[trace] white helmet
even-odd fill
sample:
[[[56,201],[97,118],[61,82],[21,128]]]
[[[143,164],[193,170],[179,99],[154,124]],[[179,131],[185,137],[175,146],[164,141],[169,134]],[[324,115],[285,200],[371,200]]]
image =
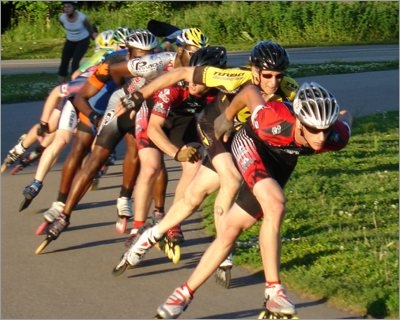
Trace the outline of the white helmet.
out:
[[[129,34],[133,32],[133,30],[125,26],[123,27],[119,27],[115,30],[114,37],[116,41],[117,44],[121,46],[125,46],[126,44],[126,39]]]
[[[293,106],[295,114],[302,124],[308,127],[321,130],[326,129],[333,125],[338,117],[340,109],[335,97],[318,83],[314,82],[309,83],[305,82],[300,87],[293,102]]]
[[[107,30],[98,34],[98,35],[95,40],[95,44],[97,49],[106,49],[113,48],[113,46],[116,42],[114,36],[114,30]]]
[[[127,46],[139,49],[146,50],[152,50],[157,47],[158,43],[157,39],[154,34],[153,35],[150,31],[143,29],[136,29],[138,30],[134,30],[127,36],[126,41]]]

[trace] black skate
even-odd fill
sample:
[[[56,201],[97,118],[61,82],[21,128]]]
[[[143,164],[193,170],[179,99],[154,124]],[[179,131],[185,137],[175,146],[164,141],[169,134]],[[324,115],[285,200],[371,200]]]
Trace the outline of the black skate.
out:
[[[60,214],[60,216],[55,219],[53,223],[49,224],[46,231],[46,237],[37,248],[35,251],[35,254],[39,254],[47,247],[49,243],[58,238],[62,231],[66,229],[69,225],[70,223],[65,219],[67,218],[64,214]]]
[[[42,182],[38,181],[39,180],[34,179],[31,184],[30,184],[24,188],[23,193],[24,198],[21,203],[19,208],[19,212],[20,212],[27,208],[35,197],[38,195],[43,186]]]

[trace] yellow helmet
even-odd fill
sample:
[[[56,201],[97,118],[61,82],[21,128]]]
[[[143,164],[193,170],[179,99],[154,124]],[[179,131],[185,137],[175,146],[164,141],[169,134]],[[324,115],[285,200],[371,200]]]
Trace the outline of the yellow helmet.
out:
[[[96,48],[99,49],[108,49],[113,48],[113,46],[116,42],[114,36],[114,30],[107,30],[98,34],[98,35],[95,40]]]
[[[201,30],[198,28],[188,28],[182,30],[181,34],[177,36],[176,44],[179,46],[190,45],[195,46],[199,48],[207,47],[209,44],[209,40],[207,36],[203,34]]]

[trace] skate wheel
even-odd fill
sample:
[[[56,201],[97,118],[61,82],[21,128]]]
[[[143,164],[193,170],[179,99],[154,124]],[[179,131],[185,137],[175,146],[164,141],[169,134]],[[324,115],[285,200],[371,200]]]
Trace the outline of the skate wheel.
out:
[[[45,222],[41,223],[37,229],[36,228],[35,234],[38,235],[39,235],[43,234],[49,224],[46,220]]]
[[[46,238],[37,248],[35,251],[36,256],[37,255],[41,253],[47,246],[52,240],[50,238]]]
[[[158,314],[154,316],[153,319],[163,319],[163,317]]]
[[[32,201],[32,199],[25,199],[27,198],[23,199],[19,207],[19,212],[23,211],[25,209],[29,206]]]
[[[172,251],[172,255],[171,259],[174,264],[176,264],[180,261],[181,255],[181,249],[179,245],[177,244],[176,244],[169,250]]]
[[[2,164],[1,169],[1,173],[5,172],[8,167],[8,165],[6,164]]]
[[[18,165],[14,166],[10,171],[10,174],[13,175],[14,175],[19,172],[23,170],[24,168],[24,167],[20,165]]]
[[[118,276],[122,275],[128,267],[130,265],[125,261],[122,265],[121,262],[115,267],[114,267],[112,271],[112,275],[117,277]]]
[[[166,246],[166,253],[169,260],[172,260],[173,254],[173,249],[171,243],[167,243]]]
[[[127,222],[128,219],[125,217],[118,217],[118,219],[116,223],[116,229],[120,234],[124,234],[126,232]]]

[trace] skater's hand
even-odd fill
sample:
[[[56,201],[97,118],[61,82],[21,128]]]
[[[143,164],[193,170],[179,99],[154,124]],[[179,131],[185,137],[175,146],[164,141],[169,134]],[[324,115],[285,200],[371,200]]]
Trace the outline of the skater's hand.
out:
[[[128,94],[121,98],[122,105],[123,105],[125,109],[130,110],[138,111],[144,101],[144,98],[141,92],[139,91],[135,91],[135,92]]]
[[[47,133],[49,133],[49,127],[47,122],[41,121],[40,120],[39,126],[37,130],[37,135],[41,137],[45,137],[43,136]]]
[[[177,152],[174,157],[175,160],[181,162],[189,162],[194,163],[200,160],[201,159],[201,155],[198,150],[200,146],[196,147],[192,146],[189,146],[183,145]]]
[[[227,142],[229,138],[235,130],[234,129],[233,121],[228,120],[225,115],[225,113],[223,113],[217,117],[214,121],[214,131],[215,137],[216,137],[218,141],[222,135],[224,143],[225,142]]]
[[[115,109],[115,116],[118,117],[126,113],[127,111],[127,110],[123,105],[122,101],[118,101],[117,105]],[[136,114],[136,111],[132,110],[131,112],[130,110],[130,116],[129,114],[130,119],[133,119]]]

